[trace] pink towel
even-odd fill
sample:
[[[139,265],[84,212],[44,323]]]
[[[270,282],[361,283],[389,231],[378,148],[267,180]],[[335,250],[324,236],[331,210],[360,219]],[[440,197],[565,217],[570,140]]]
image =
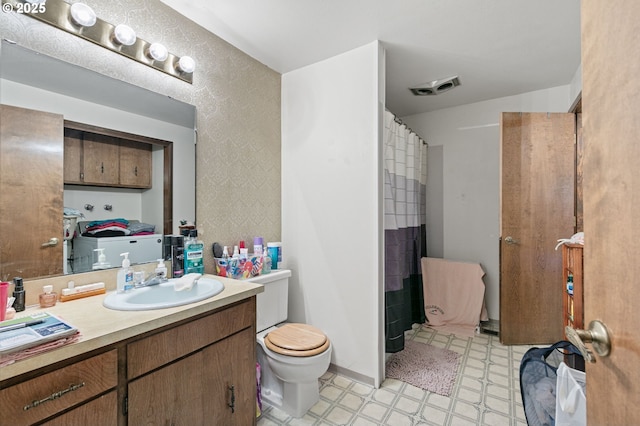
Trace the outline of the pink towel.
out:
[[[439,330],[446,331],[471,337],[481,321],[489,320],[484,301],[485,286],[482,277],[486,274],[479,263],[471,263],[435,258],[421,258],[425,311],[429,326]]]

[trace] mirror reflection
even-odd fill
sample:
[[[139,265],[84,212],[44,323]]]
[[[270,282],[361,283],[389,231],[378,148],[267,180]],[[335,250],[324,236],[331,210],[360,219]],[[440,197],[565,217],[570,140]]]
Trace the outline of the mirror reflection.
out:
[[[15,276],[31,278],[90,271],[99,268],[120,267],[123,252],[129,252],[132,264],[151,262],[162,257],[163,235],[177,234],[180,220],[195,220],[195,107],[147,90],[3,41],[0,52],[0,221],[0,279],[9,280]]]

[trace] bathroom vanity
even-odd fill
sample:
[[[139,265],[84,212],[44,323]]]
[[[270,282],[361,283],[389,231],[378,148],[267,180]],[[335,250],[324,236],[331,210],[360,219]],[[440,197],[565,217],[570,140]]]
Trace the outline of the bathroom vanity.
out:
[[[174,308],[135,312],[110,310],[102,306],[103,295],[59,304],[46,310],[63,318],[79,329],[82,336],[78,342],[0,368],[0,409],[3,414],[0,423],[61,425],[80,424],[129,425],[150,424],[195,425],[206,424],[247,425],[256,423],[256,357],[255,353],[256,319],[256,294],[262,292],[262,285],[216,277],[225,284],[225,291],[204,301]]]

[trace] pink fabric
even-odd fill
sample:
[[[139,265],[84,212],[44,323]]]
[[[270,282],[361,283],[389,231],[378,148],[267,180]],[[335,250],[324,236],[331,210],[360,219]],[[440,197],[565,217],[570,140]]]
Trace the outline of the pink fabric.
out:
[[[480,322],[489,320],[484,301],[485,286],[482,277],[486,274],[479,263],[471,263],[435,258],[421,258],[425,311],[429,326],[442,331],[472,336]]]
[[[55,349],[78,341],[81,336],[80,332],[75,332],[77,333],[32,347],[8,354],[0,355],[0,367],[12,364],[17,361]]]

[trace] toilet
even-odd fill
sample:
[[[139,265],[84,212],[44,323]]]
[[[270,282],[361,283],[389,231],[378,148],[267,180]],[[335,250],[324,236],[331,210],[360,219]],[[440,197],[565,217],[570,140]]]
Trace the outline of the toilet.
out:
[[[247,280],[264,285],[264,292],[257,295],[256,319],[257,325],[257,359],[261,369],[261,394],[262,400],[296,418],[302,417],[319,399],[319,385],[318,380],[328,369],[330,363],[332,347],[330,341],[322,331],[312,325],[297,323],[286,323],[288,311],[288,282],[292,272],[288,270],[274,270],[270,273]]]

